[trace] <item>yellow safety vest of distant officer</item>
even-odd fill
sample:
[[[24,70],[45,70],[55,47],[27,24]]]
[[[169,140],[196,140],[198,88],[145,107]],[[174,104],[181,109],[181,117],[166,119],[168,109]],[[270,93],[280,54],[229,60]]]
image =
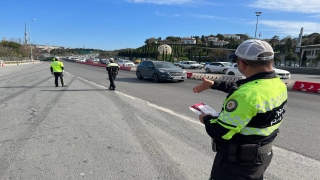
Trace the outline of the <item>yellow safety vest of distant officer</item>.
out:
[[[59,60],[59,57],[54,57],[52,58],[53,62],[51,62],[50,67],[51,65],[50,70],[52,75],[53,74],[55,77],[55,86],[57,87],[59,86],[58,82],[58,78],[60,78],[62,88],[64,86],[65,86],[63,77],[64,67],[63,63]]]
[[[62,62],[58,60],[60,59],[58,58],[53,57],[53,59],[52,57],[53,63],[52,61],[50,65],[51,65],[52,72],[51,70],[52,74],[55,72],[63,72],[64,68],[64,66]]]
[[[208,89],[214,89],[229,93],[223,103],[223,108],[218,116],[214,117],[210,114],[203,114],[199,116],[199,120],[204,124],[207,132],[212,139],[212,150],[217,153],[212,167],[210,180],[263,180],[263,175],[270,163],[273,155],[272,147],[272,143],[276,137],[281,123],[286,110],[287,98],[288,98],[286,85],[277,77],[272,67],[274,55],[273,49],[267,42],[255,39],[250,39],[239,45],[235,53],[237,57],[237,66],[240,72],[246,76],[246,79],[240,80],[234,83],[223,81],[213,81],[202,78],[203,82],[192,89],[196,94]]]

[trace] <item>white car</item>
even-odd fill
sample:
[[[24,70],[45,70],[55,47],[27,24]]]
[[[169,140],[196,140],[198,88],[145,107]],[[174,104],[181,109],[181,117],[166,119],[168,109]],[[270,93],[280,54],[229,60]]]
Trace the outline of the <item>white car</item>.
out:
[[[119,66],[123,66],[130,67],[128,66],[132,67],[135,67],[135,65],[132,61],[128,60],[121,60],[121,59],[117,61],[117,62]]]
[[[274,66],[273,69],[274,70],[276,75],[281,79],[290,79],[291,77],[291,75],[289,71],[284,70],[275,68]],[[233,65],[229,67],[230,68],[226,71],[226,75],[245,76],[238,70],[237,65],[235,62]]]
[[[216,72],[226,74],[226,72],[228,69],[228,68],[233,64],[229,62],[212,62],[212,63],[205,65],[204,70],[208,73],[212,72]]]
[[[184,62],[180,63],[180,65],[179,65],[182,69],[187,68],[193,69],[196,68],[200,69],[203,68],[203,65],[200,64],[195,61],[182,61]]]

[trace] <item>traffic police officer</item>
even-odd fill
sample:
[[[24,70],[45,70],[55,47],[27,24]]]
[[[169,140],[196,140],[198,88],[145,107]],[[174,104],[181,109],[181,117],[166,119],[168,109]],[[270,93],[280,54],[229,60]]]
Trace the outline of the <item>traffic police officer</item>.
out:
[[[240,80],[234,83],[222,81],[212,81],[202,78],[202,83],[192,89],[196,94],[208,89],[215,89],[229,93],[223,103],[222,109],[218,117],[214,117],[210,114],[203,114],[199,116],[200,121],[204,124],[208,134],[212,139],[212,148],[216,153],[211,173],[211,180],[263,180],[263,175],[270,163],[273,155],[272,148],[272,142],[276,137],[286,109],[287,97],[288,97],[286,85],[276,76],[272,65],[274,56],[274,52],[272,48],[267,42],[255,39],[250,39],[240,44],[235,53],[237,57],[237,66],[240,72],[246,76],[246,79]]]
[[[52,73],[55,77],[55,85],[56,87],[60,86],[58,84],[58,78],[60,77],[62,87],[64,87],[65,86],[63,77],[64,67],[63,63],[59,60],[59,57],[54,57],[52,58],[53,62],[52,61],[50,65],[51,65],[50,69],[51,71],[51,75]]]
[[[118,74],[119,69],[119,65],[115,63],[114,64],[114,59],[112,58],[110,58],[110,63],[107,65],[106,70],[108,71],[109,81],[110,79],[110,84],[109,89],[111,90],[115,90],[116,86],[115,87],[114,80],[116,79],[116,75]]]

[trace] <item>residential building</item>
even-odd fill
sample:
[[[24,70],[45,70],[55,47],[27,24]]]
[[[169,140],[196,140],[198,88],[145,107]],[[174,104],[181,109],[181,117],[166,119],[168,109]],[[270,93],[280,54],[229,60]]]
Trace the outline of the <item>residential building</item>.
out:
[[[181,38],[182,44],[196,44],[196,39],[194,38],[184,37],[186,38]]]
[[[215,45],[222,46],[227,44],[230,42],[226,41],[217,41],[212,43]]]
[[[216,37],[211,36],[207,38],[209,42],[210,41],[217,42],[218,40],[218,38]]]
[[[233,34],[223,34],[224,37],[228,38],[232,38],[238,40],[240,40],[240,36]]]

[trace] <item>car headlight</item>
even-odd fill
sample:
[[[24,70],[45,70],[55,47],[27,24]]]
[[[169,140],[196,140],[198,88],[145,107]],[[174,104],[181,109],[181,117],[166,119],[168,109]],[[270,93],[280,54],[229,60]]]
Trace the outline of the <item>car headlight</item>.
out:
[[[167,71],[163,70],[159,70],[160,73],[169,73]]]
[[[185,74],[187,72],[185,70],[181,73]]]

